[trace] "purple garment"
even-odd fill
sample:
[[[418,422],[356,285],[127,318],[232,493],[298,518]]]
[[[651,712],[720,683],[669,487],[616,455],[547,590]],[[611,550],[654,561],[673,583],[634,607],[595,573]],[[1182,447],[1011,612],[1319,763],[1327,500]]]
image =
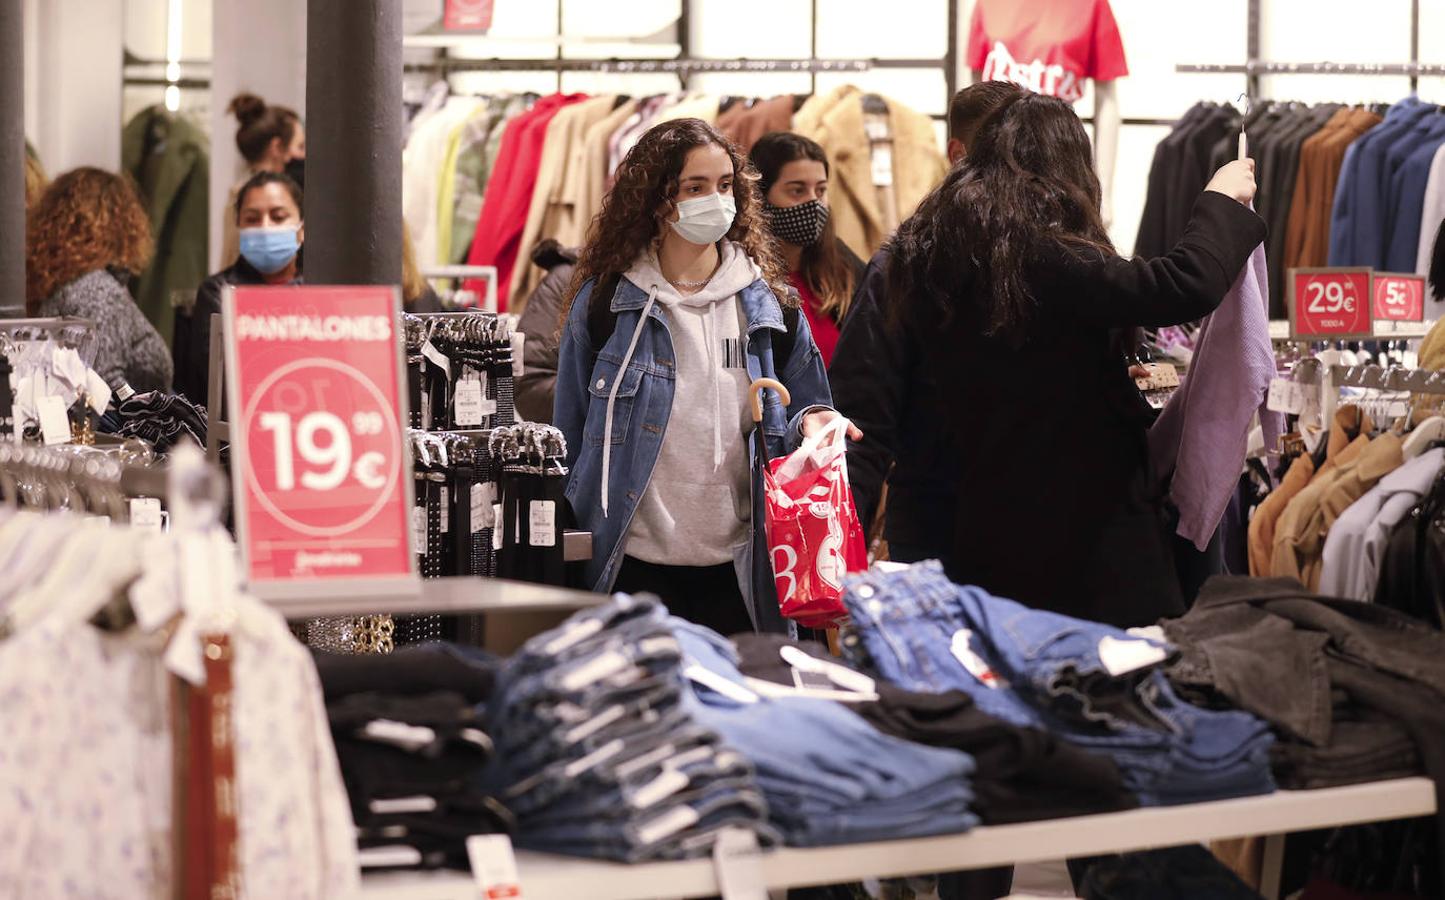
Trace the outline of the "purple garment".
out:
[[[1264,244],[1258,246],[1220,306],[1205,321],[1196,340],[1193,361],[1181,387],[1171,397],[1148,434],[1153,471],[1169,486],[1169,495],[1180,516],[1176,534],[1192,542],[1201,552],[1207,547],[1236,488],[1245,459],[1254,412],[1259,411],[1266,447],[1274,446],[1283,427],[1282,416],[1265,408],[1269,385],[1276,372],[1267,316],[1268,283]]]

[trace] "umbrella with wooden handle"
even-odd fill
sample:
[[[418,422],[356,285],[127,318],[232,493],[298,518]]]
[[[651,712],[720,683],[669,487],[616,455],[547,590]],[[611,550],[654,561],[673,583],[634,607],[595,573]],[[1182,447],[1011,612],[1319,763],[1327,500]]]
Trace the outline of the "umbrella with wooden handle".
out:
[[[749,385],[749,394],[751,401],[753,422],[755,423],[754,438],[756,445],[758,463],[763,466],[767,464],[769,457],[764,432],[761,426],[763,415],[763,390],[771,389],[778,393],[784,407],[791,405],[790,391],[780,382],[770,378],[758,378]]]

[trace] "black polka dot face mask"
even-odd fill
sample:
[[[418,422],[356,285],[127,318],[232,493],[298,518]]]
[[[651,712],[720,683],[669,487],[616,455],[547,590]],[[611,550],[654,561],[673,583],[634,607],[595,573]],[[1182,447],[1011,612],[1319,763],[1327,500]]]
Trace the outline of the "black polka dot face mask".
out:
[[[781,241],[800,246],[806,246],[816,243],[821,236],[829,220],[829,208],[817,199],[789,207],[779,207],[768,204],[764,205],[772,233]]]

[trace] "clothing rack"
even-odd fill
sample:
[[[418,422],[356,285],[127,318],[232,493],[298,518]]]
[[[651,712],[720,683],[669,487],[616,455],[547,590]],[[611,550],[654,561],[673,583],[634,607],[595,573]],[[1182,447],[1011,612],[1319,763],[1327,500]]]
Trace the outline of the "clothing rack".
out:
[[[1174,70],[1179,73],[1210,73],[1243,74],[1247,76],[1246,95],[1252,99],[1260,96],[1260,77],[1264,75],[1318,74],[1389,75],[1410,77],[1410,92],[1416,92],[1420,76],[1445,75],[1445,65],[1421,65],[1419,58],[1420,34],[1420,0],[1411,0],[1410,41],[1410,60],[1403,64],[1369,64],[1322,62],[1304,63],[1280,63],[1261,60],[1261,9],[1263,0],[1247,0],[1246,35],[1246,61],[1241,64],[1177,64]]]
[[[1445,64],[1399,63],[1386,64],[1322,62],[1304,63],[1251,60],[1243,64],[1177,64],[1175,70],[1179,73],[1215,73],[1259,75],[1328,74],[1408,76],[1414,78],[1425,76],[1445,76]]]
[[[707,59],[696,58],[632,59],[613,58],[607,59],[461,59],[446,56],[433,62],[405,64],[406,72],[436,72],[444,75],[456,72],[492,71],[601,72],[628,74],[656,73],[675,74],[684,79],[690,74],[702,72],[860,72],[875,68],[917,68],[921,62],[917,60],[879,59]]]
[[[44,338],[53,339],[64,336],[67,331],[77,330],[83,334],[76,348],[87,365],[93,365],[96,346],[97,323],[92,319],[68,316],[39,318],[0,319],[0,352],[5,352],[11,346]]]
[[[126,465],[99,453],[68,453],[40,446],[0,443],[0,482],[4,483],[6,496],[13,504],[17,485],[20,481],[39,482],[49,487],[78,489],[82,493],[119,501],[125,498],[148,497],[165,498],[171,489],[165,469]]]

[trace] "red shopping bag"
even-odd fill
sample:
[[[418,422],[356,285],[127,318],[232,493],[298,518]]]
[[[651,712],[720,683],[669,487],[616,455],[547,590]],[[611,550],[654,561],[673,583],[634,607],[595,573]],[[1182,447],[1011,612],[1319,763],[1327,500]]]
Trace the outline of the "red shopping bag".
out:
[[[844,574],[867,569],[865,536],[848,484],[843,434],[849,422],[840,416],[791,454],[769,462],[764,472],[767,537],[781,614],[808,628],[829,628],[847,616],[841,595]]]

